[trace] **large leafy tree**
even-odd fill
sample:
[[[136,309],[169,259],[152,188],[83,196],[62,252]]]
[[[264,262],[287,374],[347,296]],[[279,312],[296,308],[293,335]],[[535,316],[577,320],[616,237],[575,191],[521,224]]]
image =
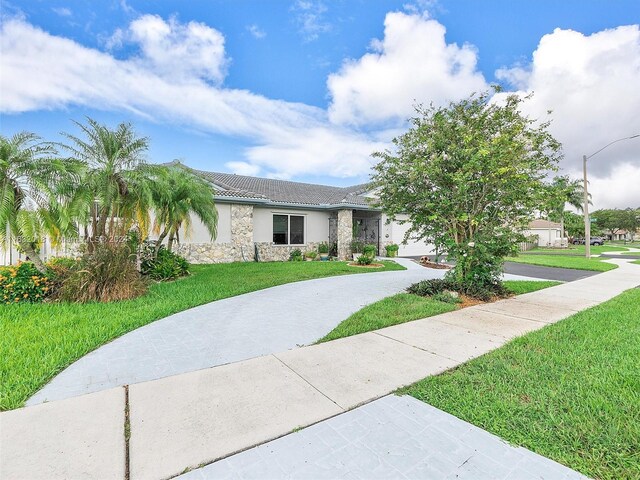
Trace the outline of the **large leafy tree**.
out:
[[[0,136],[0,242],[3,246],[11,237],[40,271],[44,271],[45,267],[37,251],[37,244],[44,236],[48,236],[55,245],[64,235],[75,235],[75,225],[67,210],[65,202],[77,187],[76,181],[80,167],[78,163],[71,160],[55,158],[57,153],[53,145],[43,142],[35,134],[23,132],[10,137]]]
[[[164,239],[168,240],[168,248],[171,252],[174,241],[179,240],[179,230],[189,232],[191,225],[191,216],[193,215],[199,219],[205,227],[213,240],[217,234],[217,222],[218,218],[211,186],[204,180],[180,165],[158,168],[153,178],[151,190],[153,210],[155,215],[154,231],[159,235],[156,245],[156,254]]]
[[[514,252],[516,243],[545,191],[544,177],[555,168],[559,159],[561,146],[548,131],[549,123],[529,119],[520,112],[521,103],[527,99],[511,94],[501,102],[492,102],[489,91],[443,107],[416,107],[417,116],[412,119],[409,131],[394,139],[395,150],[373,153],[380,161],[374,168],[373,183],[378,186],[379,202],[383,210],[392,217],[407,213],[410,226],[408,233],[433,243],[439,251],[446,251],[449,258],[457,262],[450,275],[466,285],[489,286],[499,283],[503,256]]]
[[[149,224],[149,211],[151,198],[149,182],[151,167],[145,163],[144,155],[148,147],[148,138],[138,137],[129,123],[121,123],[114,130],[88,117],[85,124],[75,122],[81,131],[81,136],[63,133],[69,142],[60,146],[85,165],[82,186],[76,193],[75,200],[72,206],[73,212],[78,215],[83,225],[90,252],[98,242],[113,242],[123,238],[133,225],[137,225],[142,231],[147,231]]]
[[[606,231],[613,236],[623,230],[634,233],[640,225],[640,217],[637,210],[628,208],[626,209],[604,209],[598,210],[592,213],[592,219],[594,219],[595,226],[600,229]]]

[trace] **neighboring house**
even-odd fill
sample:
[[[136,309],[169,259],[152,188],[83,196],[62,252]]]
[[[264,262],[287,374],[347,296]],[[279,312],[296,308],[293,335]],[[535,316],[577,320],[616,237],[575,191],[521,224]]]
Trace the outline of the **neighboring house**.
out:
[[[527,238],[532,237],[537,237],[537,242],[538,246],[560,246],[562,241],[561,225],[562,224],[541,219],[537,219],[530,222],[527,230],[523,231],[523,233]]]
[[[337,255],[341,260],[351,257],[351,241],[356,240],[376,245],[380,254],[384,254],[386,245],[396,243],[400,245],[399,255],[424,255],[432,253],[432,246],[420,241],[408,241],[407,245],[401,244],[408,226],[388,219],[379,209],[370,205],[374,196],[366,184],[344,187],[338,187],[224,173],[191,170],[211,183],[219,216],[217,237],[212,243],[205,228],[194,217],[191,236],[182,231],[176,251],[194,263],[210,263],[254,260],[265,261],[287,260],[292,249],[315,250],[322,241],[337,246]]]
[[[605,237],[606,239],[614,241],[629,241],[633,240],[634,236],[634,234],[633,233],[626,230],[618,230],[615,234],[607,233],[606,232]]]

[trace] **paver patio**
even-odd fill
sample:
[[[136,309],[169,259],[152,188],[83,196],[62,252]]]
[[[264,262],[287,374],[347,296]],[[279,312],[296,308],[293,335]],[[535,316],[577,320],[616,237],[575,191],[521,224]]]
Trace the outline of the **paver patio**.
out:
[[[154,381],[107,390],[102,411],[122,410],[120,417],[112,419],[113,427],[109,428],[92,418],[100,412],[90,405],[95,396],[88,395],[0,414],[0,478],[56,477],[59,471],[72,478],[86,478],[87,462],[74,462],[77,449],[92,449],[96,467],[109,461],[118,466],[123,452],[114,446],[113,431],[126,423],[122,395],[110,392],[128,391],[128,405],[131,437],[127,456],[131,479],[168,478],[287,434],[299,427],[303,427],[386,395],[396,389],[504,344],[511,337],[535,327],[541,328],[581,309],[613,297],[625,290],[640,285],[640,267],[617,259],[620,268],[578,281],[498,302],[501,313],[491,313],[485,306],[471,307],[468,318],[459,311],[318,345]],[[46,408],[51,417],[73,416],[75,425],[82,425],[82,436],[65,435],[64,425],[50,427],[46,436],[38,436],[36,429],[27,430],[25,438],[16,443],[35,408]],[[25,451],[35,439],[39,449],[37,454],[27,458]],[[548,315],[565,301],[564,315]],[[496,332],[496,319],[505,319],[503,328]],[[540,306],[539,310],[521,308],[523,303]],[[598,300],[591,299],[592,292],[599,292]],[[466,333],[452,336],[451,331]]]

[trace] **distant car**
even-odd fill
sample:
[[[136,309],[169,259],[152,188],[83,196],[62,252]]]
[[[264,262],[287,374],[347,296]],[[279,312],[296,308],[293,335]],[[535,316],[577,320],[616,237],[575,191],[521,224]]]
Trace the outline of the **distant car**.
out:
[[[603,245],[605,241],[603,237],[594,236],[596,237],[590,237],[590,245],[596,246],[600,245]],[[583,238],[576,238],[572,241],[574,245],[584,245],[585,243],[585,239]]]

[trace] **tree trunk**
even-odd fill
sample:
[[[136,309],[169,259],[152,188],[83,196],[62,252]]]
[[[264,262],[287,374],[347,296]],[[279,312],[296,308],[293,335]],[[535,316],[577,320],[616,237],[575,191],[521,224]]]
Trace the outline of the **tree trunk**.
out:
[[[161,233],[159,236],[155,246],[154,253],[154,258],[157,258],[157,256],[163,241],[168,233],[168,228],[165,227],[165,228]]]
[[[40,272],[45,273],[46,271],[46,267],[41,259],[32,246],[30,242],[19,242],[19,246],[28,258]]]
[[[561,216],[561,246],[563,246],[563,240],[565,236],[564,225],[564,216]]]
[[[170,253],[172,250],[173,244],[175,237],[173,230],[169,236],[167,248]]]

